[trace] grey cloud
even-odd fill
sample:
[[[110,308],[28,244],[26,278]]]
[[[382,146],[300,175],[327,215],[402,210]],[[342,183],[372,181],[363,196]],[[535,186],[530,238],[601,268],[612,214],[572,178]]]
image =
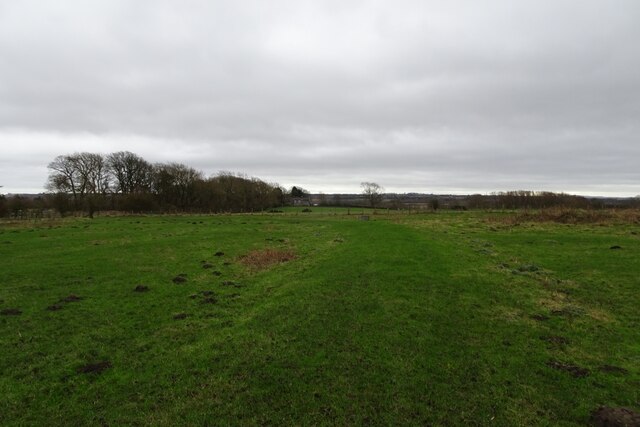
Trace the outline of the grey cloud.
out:
[[[455,1],[341,2],[337,1],[213,2],[40,1],[0,2],[0,128],[1,182],[6,188],[40,188],[47,175],[43,167],[19,174],[11,171],[36,160],[46,163],[55,155],[71,150],[110,151],[127,148],[155,161],[180,160],[207,171],[238,170],[290,185],[298,183],[314,191],[357,191],[360,180],[376,180],[397,191],[487,191],[517,187],[635,194],[640,175],[636,167],[640,110],[640,53],[635,45],[640,36],[640,4],[634,1]],[[10,137],[22,140],[22,150],[11,146]]]

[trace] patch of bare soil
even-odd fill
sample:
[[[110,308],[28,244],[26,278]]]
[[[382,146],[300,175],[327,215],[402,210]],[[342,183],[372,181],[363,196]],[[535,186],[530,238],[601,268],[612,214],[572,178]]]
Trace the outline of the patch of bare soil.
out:
[[[134,292],[145,292],[149,291],[149,287],[145,285],[138,285],[134,288]]]
[[[55,304],[48,306],[46,309],[49,311],[57,311],[62,309],[64,307],[60,304]]]
[[[543,336],[539,338],[548,343],[549,346],[554,347],[563,347],[568,344],[569,344],[569,340],[567,338],[559,336],[551,335],[547,336]]]
[[[228,286],[238,288],[242,288],[240,287],[244,286],[236,282],[230,281],[223,281],[222,284],[224,286]]]
[[[589,376],[590,372],[588,369],[580,367],[579,366],[565,363],[552,359],[547,362],[548,366],[554,369],[561,370],[570,373],[573,377],[578,378]]]
[[[77,372],[87,374],[96,373],[100,373],[107,369],[111,368],[112,366],[110,361],[103,361],[95,363],[87,364],[78,368],[77,367]]]
[[[627,369],[621,367],[610,365],[602,365],[597,369],[600,371],[604,373],[608,373],[626,375],[629,373]]]
[[[534,314],[536,315],[532,315],[531,318],[538,321],[545,321],[549,320],[549,317],[545,315],[539,314]]]
[[[182,320],[187,318],[187,314],[185,313],[177,313],[179,314],[175,314],[173,317],[174,320]]]
[[[224,252],[220,251],[219,251],[215,253],[214,256],[219,257],[224,256]]]
[[[295,259],[296,257],[295,253],[290,250],[265,249],[261,250],[254,250],[245,255],[240,258],[240,262],[251,270],[261,270],[266,269],[274,265],[286,262]]]
[[[222,273],[220,271],[216,270],[217,271],[213,271],[212,274],[215,276],[221,276]]]
[[[77,302],[82,300],[84,298],[71,293],[70,295],[61,299],[60,302],[70,303],[71,302]]]
[[[173,283],[178,284],[184,283],[187,282],[187,276],[185,273],[181,273],[172,279]]]
[[[213,268],[213,264],[209,263],[203,263],[202,266],[202,268],[207,269]]]
[[[6,308],[8,309],[4,309],[0,310],[0,315],[18,315],[22,314],[22,311],[20,309],[14,308]]]
[[[594,411],[591,415],[591,421],[593,425],[600,427],[640,427],[640,413],[639,413],[627,408],[621,407],[616,408],[603,406]]]

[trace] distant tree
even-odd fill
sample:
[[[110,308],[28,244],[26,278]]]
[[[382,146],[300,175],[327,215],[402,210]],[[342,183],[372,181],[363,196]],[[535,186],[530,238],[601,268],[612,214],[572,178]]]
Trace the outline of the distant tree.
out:
[[[372,182],[361,182],[362,192],[363,196],[364,195],[371,207],[377,207],[382,200],[382,195],[383,187],[376,183]]]
[[[2,217],[6,216],[8,212],[6,198],[4,195],[0,194],[0,217]]]
[[[47,187],[54,192],[70,194],[72,199],[74,210],[85,208],[91,218],[104,201],[105,196],[109,189],[109,176],[104,157],[99,154],[85,152],[58,156],[47,166],[50,170]]]
[[[196,204],[196,191],[197,182],[203,180],[203,174],[195,169],[179,163],[168,163],[164,164],[158,164],[154,166],[153,190],[163,205],[170,208],[177,208],[181,210],[193,209]]]
[[[300,198],[308,196],[309,192],[301,187],[299,187],[293,186],[290,192],[292,198]]]
[[[429,204],[430,208],[435,211],[437,211],[438,210],[440,206],[440,202],[438,198],[436,197],[434,197],[430,199]]]
[[[111,176],[112,174],[114,192],[122,194],[145,193],[150,191],[153,179],[153,166],[147,161],[135,154],[127,151],[122,151],[107,155],[107,163]]]

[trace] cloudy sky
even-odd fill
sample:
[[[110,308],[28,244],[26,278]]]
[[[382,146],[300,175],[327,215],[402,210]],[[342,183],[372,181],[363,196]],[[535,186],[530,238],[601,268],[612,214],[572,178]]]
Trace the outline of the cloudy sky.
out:
[[[417,1],[272,0],[266,1],[0,0],[0,184],[4,193],[43,191],[48,164],[56,155],[84,151],[105,153],[130,150],[153,162],[178,161],[212,174],[222,170],[240,172],[285,186],[300,185],[313,192],[359,192],[360,181],[374,181],[395,192],[475,193],[517,189],[562,191],[598,195],[640,195],[640,2],[636,0],[467,0]]]

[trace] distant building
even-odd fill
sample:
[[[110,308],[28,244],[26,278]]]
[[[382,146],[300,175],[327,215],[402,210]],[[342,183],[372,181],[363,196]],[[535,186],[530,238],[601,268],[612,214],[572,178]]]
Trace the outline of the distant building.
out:
[[[292,197],[291,200],[291,204],[294,206],[311,206],[311,204],[309,196],[304,196],[306,197]]]

